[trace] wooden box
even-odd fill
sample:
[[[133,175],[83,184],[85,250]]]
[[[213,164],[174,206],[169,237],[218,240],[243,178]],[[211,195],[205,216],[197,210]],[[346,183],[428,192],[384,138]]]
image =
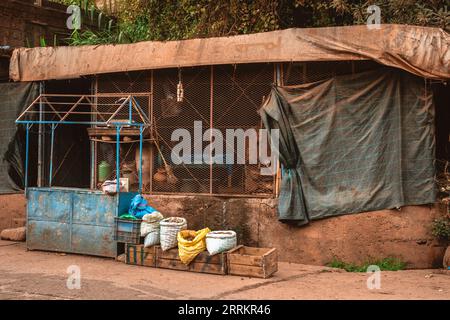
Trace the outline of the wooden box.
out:
[[[276,248],[257,248],[240,245],[235,248],[227,252],[228,274],[252,277],[267,278],[274,274],[278,269],[278,260]]]
[[[125,249],[125,263],[130,264],[144,266],[152,267],[156,267],[156,246],[146,248],[141,244],[126,244]]]
[[[173,248],[166,251],[161,250],[160,246],[156,246],[156,267],[170,269],[206,273],[215,274],[219,274],[223,275],[227,274],[227,264],[226,262],[227,258],[226,253],[222,253],[210,256],[208,252],[204,251],[197,255],[195,259],[188,265],[181,262],[178,253],[178,248]]]

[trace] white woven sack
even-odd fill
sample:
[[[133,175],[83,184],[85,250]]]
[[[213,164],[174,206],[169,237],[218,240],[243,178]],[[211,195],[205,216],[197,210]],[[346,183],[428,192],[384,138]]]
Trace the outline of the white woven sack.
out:
[[[211,256],[222,252],[227,251],[233,248],[237,245],[237,240],[236,233],[230,229],[226,231],[212,231],[206,235],[206,244],[207,250]]]
[[[140,228],[140,232],[141,236],[145,237],[146,236],[150,233],[156,230],[158,230],[158,234],[159,232],[159,224],[163,217],[160,213],[155,211],[156,212],[150,213],[152,214],[147,214],[143,216]]]
[[[159,228],[157,229],[152,231],[145,236],[144,243],[144,247],[150,247],[154,245],[156,245],[160,243],[160,232]]]
[[[178,244],[177,235],[179,231],[187,229],[187,222],[185,218],[173,217],[161,220],[160,225],[160,240],[161,250],[164,251],[177,247]]]

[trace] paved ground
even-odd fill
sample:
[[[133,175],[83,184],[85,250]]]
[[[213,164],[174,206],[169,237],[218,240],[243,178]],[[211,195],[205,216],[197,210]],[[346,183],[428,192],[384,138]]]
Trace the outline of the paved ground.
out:
[[[24,243],[0,241],[0,299],[450,299],[450,274],[442,270],[412,270],[392,272],[382,272],[380,289],[369,290],[366,285],[367,275],[363,273],[348,273],[344,271],[323,267],[284,263],[279,263],[279,270],[274,277],[266,280],[234,276],[219,276],[151,268],[127,265],[110,259],[84,256],[34,251],[26,251]],[[81,276],[81,288],[69,290],[66,284],[69,276],[66,272],[70,265],[80,266]]]

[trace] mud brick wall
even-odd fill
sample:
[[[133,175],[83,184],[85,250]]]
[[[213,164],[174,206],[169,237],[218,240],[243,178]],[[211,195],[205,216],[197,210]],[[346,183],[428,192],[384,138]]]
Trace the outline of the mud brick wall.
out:
[[[235,198],[219,198],[203,196],[188,196],[146,195],[148,202],[165,216],[180,216],[188,219],[188,228],[197,230],[206,227],[216,230],[223,229],[233,229],[238,233],[238,243],[251,246],[266,247],[276,247],[279,251],[279,260],[287,262],[320,265],[330,262],[334,257],[347,262],[362,263],[369,257],[380,258],[391,256],[401,257],[409,268],[424,268],[441,267],[446,245],[435,240],[431,233],[431,223],[440,213],[437,206],[412,206],[404,207],[400,210],[385,210],[354,214],[314,221],[309,226],[295,227],[278,222],[276,209],[277,199]],[[8,195],[0,195],[0,230],[13,226],[18,226],[25,217],[25,198],[23,194],[12,194]]]
[[[233,229],[238,233],[238,243],[253,246],[278,248],[280,261],[318,265],[323,265],[331,261],[334,257],[347,262],[362,263],[369,258],[383,258],[391,256],[403,258],[409,268],[428,268],[441,266],[445,248],[444,244],[435,240],[431,233],[431,221],[440,214],[437,206],[412,206],[404,207],[400,210],[385,210],[354,214],[314,221],[309,226],[295,227],[277,221],[277,199],[221,198],[190,196],[166,196],[154,195],[146,197],[150,204],[160,211],[165,216],[180,216],[188,219],[188,229],[200,229],[208,226],[211,230],[224,229]]]
[[[4,194],[0,196],[0,231],[4,229],[24,226],[26,223],[26,200],[24,194]]]

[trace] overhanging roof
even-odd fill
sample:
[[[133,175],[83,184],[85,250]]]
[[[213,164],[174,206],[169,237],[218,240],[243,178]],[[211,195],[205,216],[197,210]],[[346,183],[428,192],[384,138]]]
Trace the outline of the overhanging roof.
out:
[[[10,78],[16,81],[33,81],[57,79],[77,78],[81,76],[105,73],[179,67],[225,64],[235,64],[265,62],[314,61],[373,60],[385,65],[399,68],[422,77],[433,79],[450,79],[450,65],[449,36],[443,29],[404,25],[381,25],[379,29],[369,29],[366,25],[354,26],[298,29],[298,28],[262,33],[224,37],[161,42],[150,41],[131,44],[63,47],[21,48],[14,50],[10,65]]]

